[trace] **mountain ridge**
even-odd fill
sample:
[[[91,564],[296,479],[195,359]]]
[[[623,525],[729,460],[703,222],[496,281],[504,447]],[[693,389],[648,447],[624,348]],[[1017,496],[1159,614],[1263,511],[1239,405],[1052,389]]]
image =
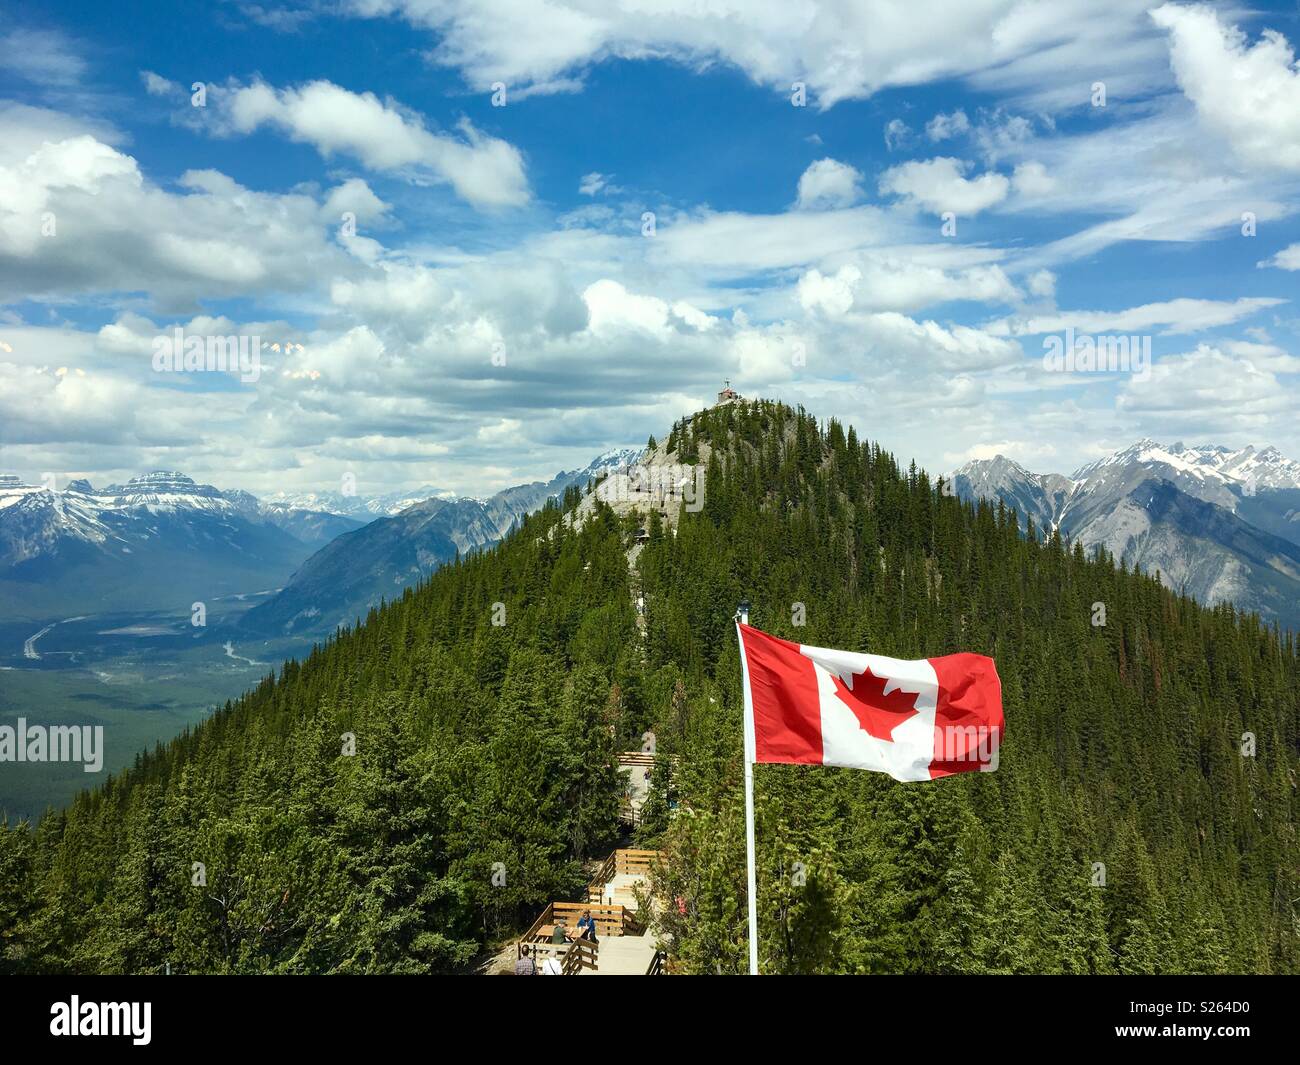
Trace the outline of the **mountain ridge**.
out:
[[[338,632],[221,711],[34,828],[0,826],[0,970],[19,972],[463,973],[480,950],[518,936],[554,898],[586,897],[585,860],[606,853],[618,835],[618,755],[654,737],[656,766],[633,845],[661,852],[650,880],[652,932],[686,974],[746,971],[743,695],[732,613],[743,596],[762,630],[799,642],[911,659],[967,651],[995,658],[1008,722],[998,770],[909,785],[861,771],[764,764],[753,773],[760,961],[764,973],[1293,973],[1300,969],[1295,779],[1300,669],[1294,640],[1235,610],[1204,608],[1114,561],[1023,534],[1004,508],[946,497],[926,473],[831,422],[773,403],[707,410],[673,427],[666,453],[683,466],[703,465],[704,504],[666,525],[575,491],[529,515],[498,545],[451,560],[413,590]],[[192,890],[192,856],[205,862],[206,892]],[[1109,605],[1109,622],[1096,624],[1095,603]]]
[[[1059,532],[1068,543],[1079,542],[1088,552],[1100,547],[1126,563],[1159,572],[1170,586],[1210,604],[1229,602],[1300,630],[1300,465],[1273,447],[1165,444],[1146,438],[1078,468],[1073,475],[1038,474],[1002,455],[968,462],[949,474],[954,492],[965,499],[996,498],[1049,534]]]

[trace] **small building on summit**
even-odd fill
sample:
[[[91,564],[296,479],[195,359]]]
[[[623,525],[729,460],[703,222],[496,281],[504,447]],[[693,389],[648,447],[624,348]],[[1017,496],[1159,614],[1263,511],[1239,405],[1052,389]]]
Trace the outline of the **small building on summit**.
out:
[[[724,388],[717,395],[717,403],[714,405],[723,405],[729,403],[740,401],[742,398],[739,393],[730,387],[729,379],[724,381]]]

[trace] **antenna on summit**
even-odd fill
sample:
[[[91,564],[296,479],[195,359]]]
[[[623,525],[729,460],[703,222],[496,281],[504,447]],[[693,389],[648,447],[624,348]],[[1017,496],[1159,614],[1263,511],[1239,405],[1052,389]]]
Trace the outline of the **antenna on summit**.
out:
[[[724,388],[717,395],[717,403],[714,405],[722,405],[739,401],[743,397],[731,387],[729,378],[724,380]]]

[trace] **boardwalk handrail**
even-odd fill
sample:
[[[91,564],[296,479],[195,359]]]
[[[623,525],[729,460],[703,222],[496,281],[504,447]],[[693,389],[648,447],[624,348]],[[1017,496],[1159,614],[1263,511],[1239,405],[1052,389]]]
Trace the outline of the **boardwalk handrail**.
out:
[[[576,902],[552,902],[547,905],[538,917],[519,940],[519,945],[542,946],[548,943],[543,930],[562,919],[572,935],[576,927],[577,922],[584,912],[590,912],[596,927],[597,937],[609,936],[636,935],[642,931],[642,926],[635,913],[620,904],[607,904]]]
[[[587,894],[590,903],[599,903],[603,901],[603,895],[604,887],[614,878],[616,867],[616,851],[607,857],[589,884]]]
[[[527,944],[531,945],[543,925],[553,923],[551,917],[551,906],[549,903],[538,917],[519,939],[517,944],[517,948]]]
[[[516,944],[517,957],[523,957],[522,947],[527,946],[539,966],[546,957],[555,957],[560,961],[563,974],[575,975],[579,968],[588,968],[594,970],[598,969],[598,944],[592,941],[580,939],[553,944],[543,933],[542,929],[555,923],[555,916],[565,916],[564,910],[557,914],[557,907],[579,907],[585,909],[581,904],[549,903]]]
[[[581,968],[586,968],[598,972],[598,945],[588,940],[580,939],[570,945],[561,962],[563,975],[578,975]]]
[[[660,856],[660,852],[655,850],[635,849],[622,849],[614,851],[615,869],[616,874],[636,874],[649,873],[654,862]]]
[[[588,886],[587,896],[590,903],[599,904],[604,903],[604,889],[617,875],[626,874],[648,876],[654,863],[662,853],[656,850],[632,849],[617,849],[606,858]]]
[[[572,902],[557,902],[551,904],[553,917],[564,919],[567,926],[572,930],[583,913],[589,910],[595,924],[597,936],[620,936],[626,934],[637,934],[641,927],[634,913],[621,904],[611,904]]]

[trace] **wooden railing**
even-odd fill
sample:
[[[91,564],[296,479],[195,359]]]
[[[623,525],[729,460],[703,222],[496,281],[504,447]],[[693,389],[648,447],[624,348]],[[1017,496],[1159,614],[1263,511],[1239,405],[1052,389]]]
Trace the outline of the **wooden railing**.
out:
[[[629,751],[627,752],[620,752],[617,757],[619,765],[629,766],[633,765],[654,766],[656,757],[653,753],[637,751]]]
[[[563,920],[569,934],[577,936],[577,922],[584,912],[589,912],[596,926],[597,937],[641,934],[642,926],[635,913],[618,904],[613,905],[576,902],[553,902],[548,905],[519,940],[520,945],[527,943],[530,947],[547,945],[550,941],[550,936],[557,921]]]
[[[579,940],[571,944],[564,955],[561,963],[563,975],[578,975],[583,967],[598,972],[598,945],[588,940]]]
[[[614,878],[616,867],[616,852],[610,854],[605,860],[588,885],[587,894],[589,902],[598,904],[602,902],[604,887]]]
[[[660,855],[660,851],[637,849],[621,849],[614,852],[615,874],[648,874],[654,862]]]
[[[628,874],[648,876],[654,862],[661,853],[653,850],[621,849],[613,852],[603,863],[588,886],[587,895],[589,902],[596,904],[604,904],[604,889],[617,875]]]
[[[666,975],[667,952],[663,950],[657,950],[654,955],[647,970],[646,976]]]

